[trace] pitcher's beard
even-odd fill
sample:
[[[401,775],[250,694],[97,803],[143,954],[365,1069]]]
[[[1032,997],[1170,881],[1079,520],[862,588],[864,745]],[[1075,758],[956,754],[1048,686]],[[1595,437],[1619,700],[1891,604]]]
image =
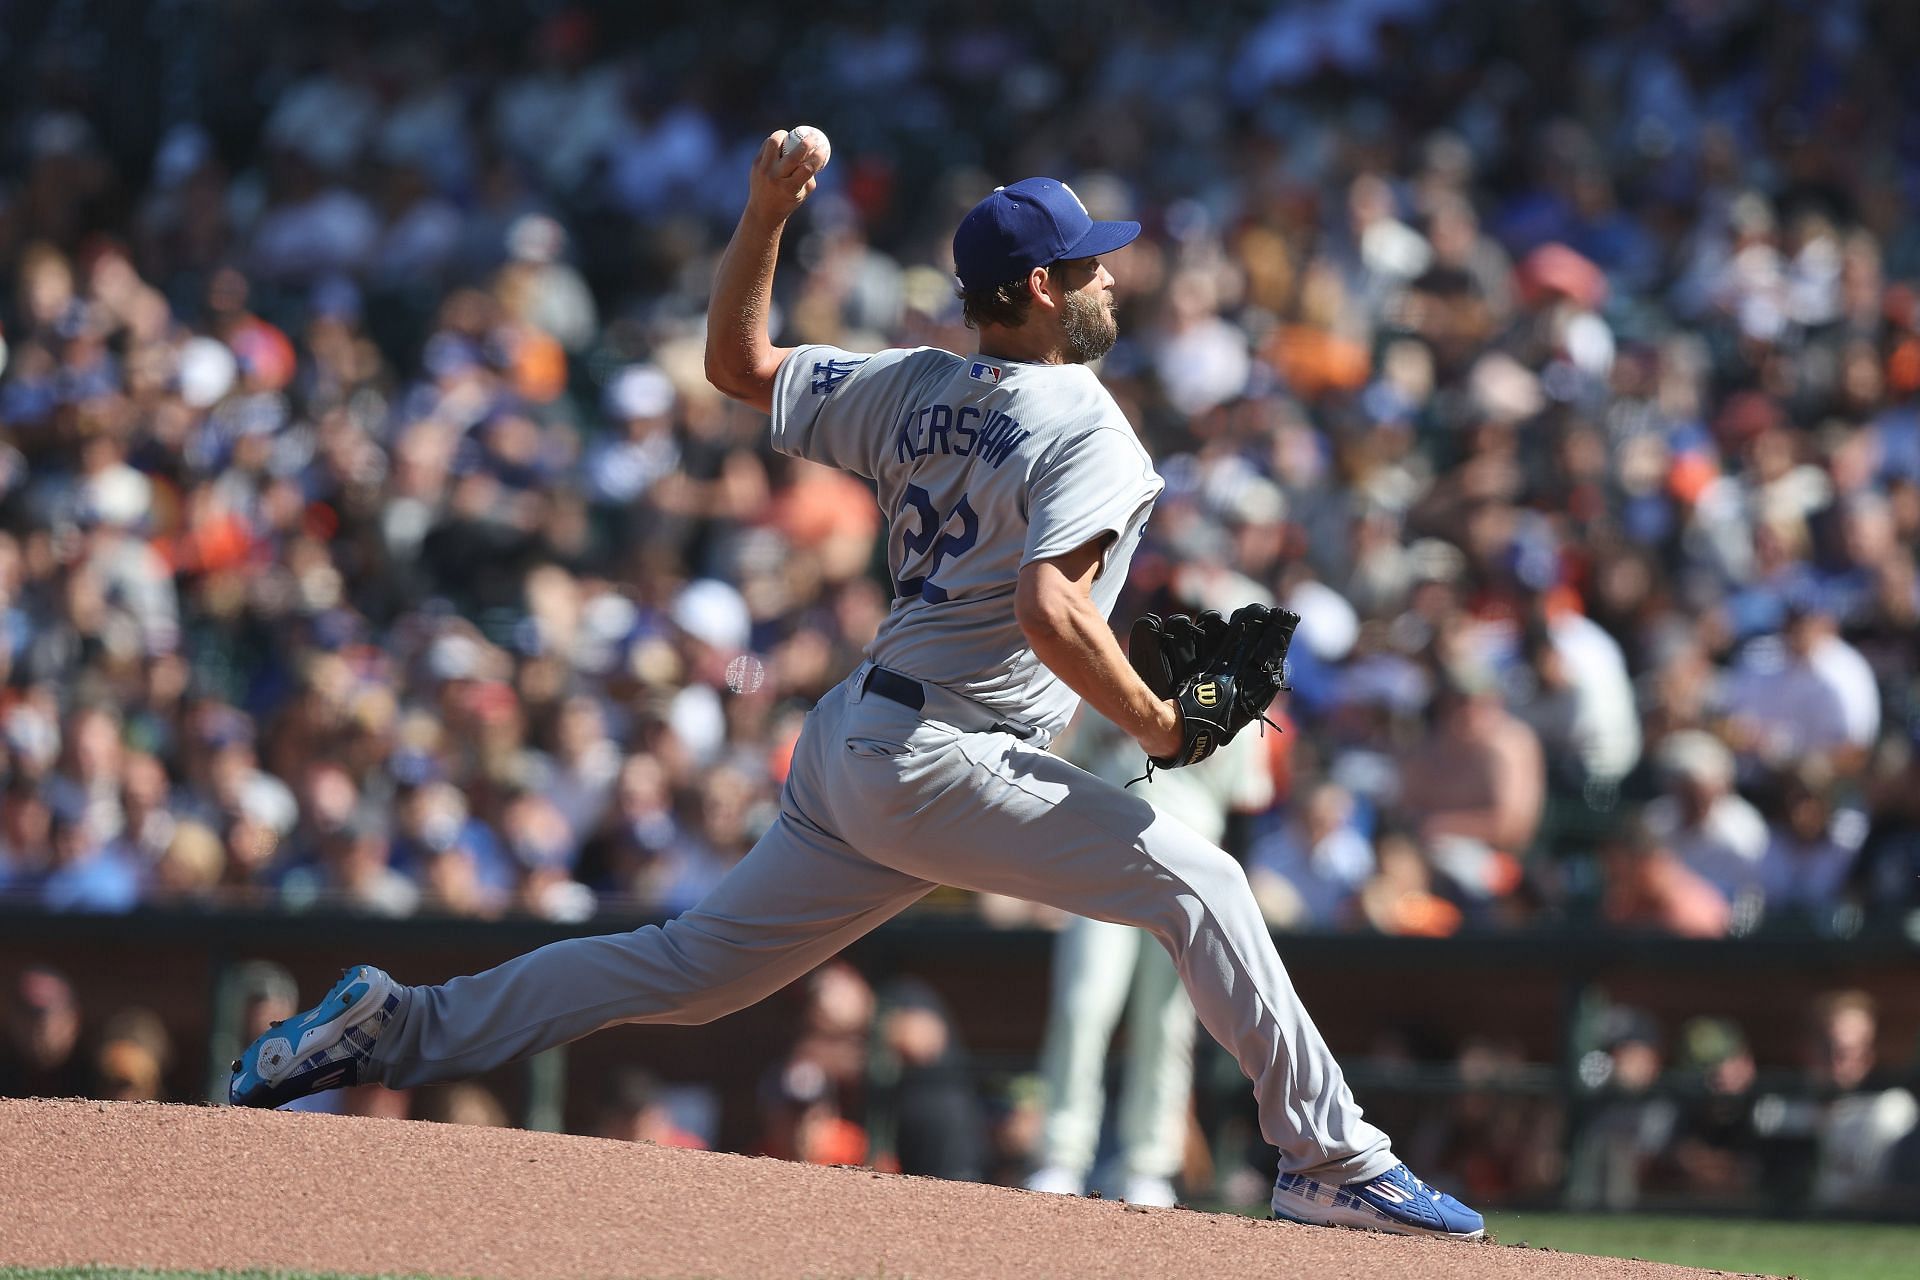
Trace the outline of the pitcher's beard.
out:
[[[1111,350],[1117,340],[1117,323],[1104,298],[1080,292],[1066,294],[1062,320],[1065,340],[1071,364],[1088,364],[1101,358]]]

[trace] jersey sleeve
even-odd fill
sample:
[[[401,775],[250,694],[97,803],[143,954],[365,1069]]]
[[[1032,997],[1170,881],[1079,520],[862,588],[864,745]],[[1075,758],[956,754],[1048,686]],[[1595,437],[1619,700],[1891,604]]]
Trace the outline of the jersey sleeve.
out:
[[[1134,440],[1111,428],[1091,431],[1068,442],[1044,462],[1029,491],[1027,539],[1021,565],[1065,554],[1107,534],[1117,539],[1158,492],[1159,482]]]
[[[791,350],[776,374],[772,399],[771,442],[778,451],[873,479],[883,444],[892,429],[908,382],[907,358],[914,353],[909,349],[891,349],[875,354],[854,353],[827,345],[808,345]]]

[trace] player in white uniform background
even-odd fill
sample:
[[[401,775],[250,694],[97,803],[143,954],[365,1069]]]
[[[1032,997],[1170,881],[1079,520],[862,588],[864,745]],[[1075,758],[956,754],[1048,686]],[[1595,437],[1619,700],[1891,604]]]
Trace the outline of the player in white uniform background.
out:
[[[1038,177],[995,190],[962,219],[953,247],[969,319],[981,330],[977,357],[928,348],[870,353],[772,346],[766,326],[781,233],[825,157],[810,145],[783,156],[784,133],[771,135],[753,164],[747,207],[717,270],[709,314],[707,374],[719,390],[770,413],[774,447],[872,479],[889,527],[894,604],[863,662],[806,717],[774,824],[704,900],[665,925],[555,943],[474,976],[407,988],[372,966],[354,966],[321,1003],[256,1040],[236,1066],[229,1094],[236,1103],[265,1106],[360,1080],[404,1088],[474,1074],[621,1022],[704,1023],[764,998],[942,884],[1028,899],[1150,932],[1170,954],[1202,1022],[1253,1079],[1263,1135],[1280,1150],[1274,1212],[1297,1220],[1458,1237],[1481,1235],[1481,1216],[1415,1178],[1356,1104],[1338,1066],[1298,999],[1238,863],[1143,799],[1045,752],[1084,699],[1156,758],[1177,755],[1183,738],[1177,703],[1156,696],[1130,666],[1107,621],[1161,482],[1125,417],[1088,365],[1113,345],[1112,277],[1101,259],[1138,235],[1137,223],[1095,222],[1063,183]]]

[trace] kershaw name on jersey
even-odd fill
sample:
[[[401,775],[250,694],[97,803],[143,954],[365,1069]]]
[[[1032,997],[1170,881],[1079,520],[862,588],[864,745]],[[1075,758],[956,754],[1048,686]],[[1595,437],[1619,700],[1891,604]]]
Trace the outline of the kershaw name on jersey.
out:
[[[1018,420],[1003,411],[971,405],[930,404],[909,411],[902,420],[896,436],[895,456],[901,464],[937,453],[965,457],[976,454],[997,468],[1031,432],[1022,427]]]

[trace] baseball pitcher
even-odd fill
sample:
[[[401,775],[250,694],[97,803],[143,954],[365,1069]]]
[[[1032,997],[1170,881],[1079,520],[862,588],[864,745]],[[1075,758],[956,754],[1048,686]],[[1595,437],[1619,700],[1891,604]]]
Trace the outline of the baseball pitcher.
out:
[[[889,521],[894,605],[863,662],[807,716],[774,825],[704,901],[662,926],[552,944],[483,973],[436,986],[404,987],[373,966],[353,966],[319,1005],[266,1032],[236,1063],[229,1094],[237,1105],[273,1106],[322,1089],[371,1080],[399,1089],[471,1075],[623,1022],[700,1024],[759,1001],[942,884],[1024,898],[1148,931],[1169,953],[1205,1028],[1234,1054],[1256,1091],[1263,1134],[1281,1153],[1272,1211],[1291,1220],[1462,1238],[1483,1235],[1481,1216],[1413,1176],[1362,1112],[1293,988],[1238,863],[1188,827],[1159,815],[1143,796],[1098,779],[1045,750],[1083,700],[1134,738],[1155,768],[1193,764],[1263,714],[1278,687],[1294,616],[1249,605],[1232,616],[1139,620],[1128,661],[1107,622],[1161,482],[1124,416],[1090,367],[1116,340],[1108,257],[1137,237],[1138,223],[1095,221],[1065,183],[1036,177],[992,191],[961,220],[952,244],[967,320],[980,331],[977,355],[926,348],[869,353],[771,345],[766,323],[780,238],[826,158],[825,139],[811,129],[789,149],[784,130],[767,138],[753,164],[746,208],[719,265],[709,312],[707,375],[720,391],[770,414],[775,448],[870,478]]]

